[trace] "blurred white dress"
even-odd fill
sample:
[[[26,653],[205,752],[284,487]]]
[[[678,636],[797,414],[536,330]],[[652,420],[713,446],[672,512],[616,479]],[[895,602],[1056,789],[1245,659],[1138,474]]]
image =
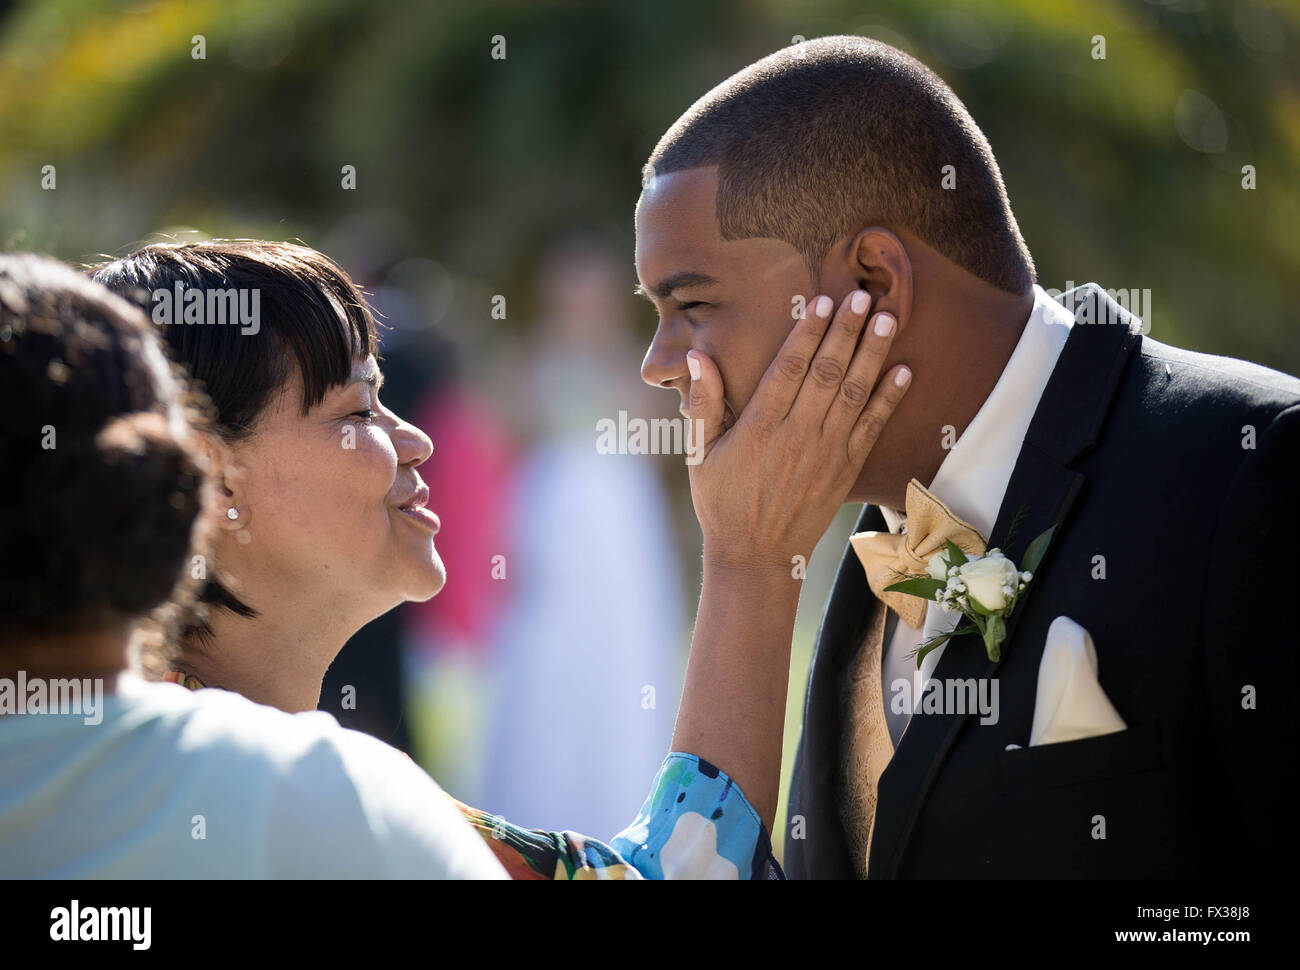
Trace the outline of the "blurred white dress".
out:
[[[605,838],[624,828],[669,749],[689,637],[669,509],[652,457],[597,454],[594,420],[587,431],[552,436],[535,449],[524,463],[510,536],[509,583],[517,592],[496,637],[497,691],[487,750],[481,807],[529,827],[574,830]]]

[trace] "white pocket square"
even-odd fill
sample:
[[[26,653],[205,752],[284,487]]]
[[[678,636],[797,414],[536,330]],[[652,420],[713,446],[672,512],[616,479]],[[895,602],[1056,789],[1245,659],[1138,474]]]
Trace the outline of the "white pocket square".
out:
[[[1092,637],[1082,626],[1065,616],[1059,616],[1050,624],[1040,665],[1030,741],[1030,746],[1058,743],[1098,736],[1125,730],[1127,726],[1107,697],[1097,679],[1098,660]]]

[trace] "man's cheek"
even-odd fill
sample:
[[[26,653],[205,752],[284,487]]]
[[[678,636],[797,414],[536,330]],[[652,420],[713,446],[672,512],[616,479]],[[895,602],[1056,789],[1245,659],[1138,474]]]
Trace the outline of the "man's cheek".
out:
[[[742,373],[734,374],[732,379],[728,380],[724,373],[724,395],[727,403],[734,411],[737,416],[743,411],[756,392],[761,381],[763,371],[750,367]]]
[[[743,361],[738,360],[735,352],[715,342],[705,341],[697,348],[712,360],[717,367],[722,379],[724,400],[738,412],[744,407],[741,401],[747,401],[753,390],[753,384],[743,379]]]

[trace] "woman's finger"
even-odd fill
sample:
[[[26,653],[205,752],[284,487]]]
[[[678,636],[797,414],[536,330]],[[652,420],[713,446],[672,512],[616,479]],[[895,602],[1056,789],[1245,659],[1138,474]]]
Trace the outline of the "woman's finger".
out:
[[[849,436],[848,453],[851,466],[857,469],[867,457],[894,411],[910,386],[913,373],[908,366],[900,364],[890,369],[876,387]]]
[[[830,435],[847,435],[866,406],[884,364],[897,329],[897,323],[892,314],[882,310],[870,320],[836,395],[825,417],[823,432]]]
[[[808,373],[808,369],[828,328],[834,304],[830,297],[824,295],[815,298],[809,303],[768,368],[745,409],[746,418],[762,425],[771,425],[785,418],[798,395]]]
[[[805,378],[789,414],[791,418],[810,428],[821,429],[830,408],[840,394],[871,303],[870,294],[860,289],[852,292],[844,298],[810,364]],[[862,402],[865,403],[870,384],[862,390]]]
[[[687,352],[687,365],[691,380],[685,407],[688,420],[687,439],[687,464],[698,464],[704,460],[713,444],[725,431],[725,410],[722,379],[719,370],[708,356],[697,350]]]

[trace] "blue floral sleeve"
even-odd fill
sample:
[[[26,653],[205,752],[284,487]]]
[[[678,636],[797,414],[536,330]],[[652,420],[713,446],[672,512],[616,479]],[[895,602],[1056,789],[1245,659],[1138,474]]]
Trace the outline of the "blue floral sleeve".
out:
[[[772,854],[769,834],[737,785],[714,765],[691,754],[672,752],[667,756],[635,821],[606,844],[576,833],[526,829],[453,800],[466,819],[478,830],[512,878],[565,880],[658,879],[785,879]]]
[[[738,786],[714,765],[692,754],[673,752],[668,755],[656,776],[651,792],[634,822],[611,840],[610,848],[649,879],[784,879],[784,875],[773,856],[768,832]]]

